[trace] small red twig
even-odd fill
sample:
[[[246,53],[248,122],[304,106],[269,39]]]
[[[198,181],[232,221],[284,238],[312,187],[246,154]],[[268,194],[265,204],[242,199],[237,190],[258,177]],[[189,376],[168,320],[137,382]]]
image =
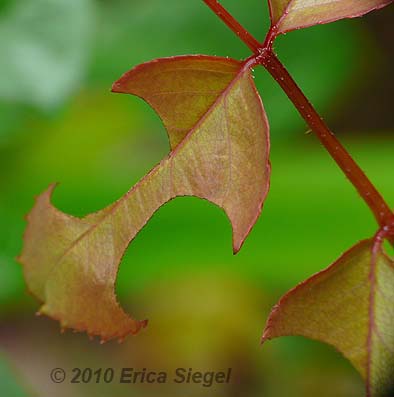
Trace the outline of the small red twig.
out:
[[[301,115],[310,127],[316,134],[323,145],[356,189],[372,211],[379,225],[383,227],[394,223],[394,215],[388,205],[375,187],[349,153],[335,136],[320,116],[306,97],[283,65],[275,55],[271,51],[262,61],[264,66],[276,80],[296,107]]]
[[[374,236],[373,239],[372,258],[376,258],[379,252],[382,248],[384,240],[389,239],[387,240],[392,240],[392,239],[394,235],[394,224],[391,224],[380,228]]]
[[[268,71],[280,85],[306,122],[319,139],[323,145],[350,181],[355,187],[373,213],[377,221],[381,228],[394,225],[394,215],[390,208],[381,195],[349,153],[331,131],[318,113],[272,50],[272,46],[277,34],[275,27],[272,27],[268,33],[264,44],[260,44],[247,30],[238,23],[232,15],[219,4],[217,0],[203,0],[215,13],[254,53],[254,57],[248,58],[247,63],[252,66],[259,64],[265,67]],[[394,237],[390,235],[390,241],[394,241]]]
[[[258,53],[259,49],[261,48],[261,44],[236,20],[217,0],[203,0],[224,23],[245,43],[254,53]]]

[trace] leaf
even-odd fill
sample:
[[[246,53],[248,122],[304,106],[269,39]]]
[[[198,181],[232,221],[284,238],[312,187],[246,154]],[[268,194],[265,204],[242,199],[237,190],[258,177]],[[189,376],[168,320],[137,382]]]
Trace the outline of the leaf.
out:
[[[369,12],[391,4],[394,0],[269,0],[271,19],[272,25],[275,29],[277,34],[285,33],[293,30],[336,21],[345,18],[352,18],[361,16]]]
[[[347,252],[333,265],[302,283],[283,297],[271,313],[263,337],[263,341],[281,336],[298,335],[321,341],[331,345],[343,353],[360,373],[366,382],[367,397],[392,397],[394,391],[394,263],[379,249],[375,250],[373,240],[367,240],[360,243]]]
[[[224,210],[232,223],[234,252],[238,251],[260,214],[269,186],[269,127],[260,98],[255,88],[248,65],[229,59],[204,56],[184,56],[153,61],[137,67],[123,76],[113,87],[113,91],[139,95],[152,105],[161,117],[169,133],[172,151],[169,155],[117,202],[105,209],[81,219],[71,217],[54,208],[50,201],[54,185],[37,198],[36,204],[29,215],[23,250],[20,260],[24,267],[25,278],[31,292],[44,303],[39,312],[59,320],[63,326],[101,336],[103,340],[121,338],[130,333],[136,333],[147,323],[133,320],[122,310],[117,302],[114,289],[119,263],[128,245],[159,207],[177,196],[194,196],[209,200]]]

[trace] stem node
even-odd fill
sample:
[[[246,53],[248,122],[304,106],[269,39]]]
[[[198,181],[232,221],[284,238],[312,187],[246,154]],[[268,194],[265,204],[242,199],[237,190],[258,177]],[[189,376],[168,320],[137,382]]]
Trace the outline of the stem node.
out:
[[[328,152],[360,194],[373,213],[377,221],[381,228],[388,227],[394,231],[394,215],[390,208],[378,191],[358,165],[328,127],[321,116],[317,112],[280,61],[273,52],[273,44],[277,35],[277,28],[274,24],[270,29],[263,44],[261,44],[216,0],[203,0],[227,26],[252,50],[254,55],[250,57],[245,61],[244,66],[251,68],[258,64],[264,66],[281,87],[287,95],[311,129],[317,136]],[[394,243],[394,232],[389,235],[391,241]]]

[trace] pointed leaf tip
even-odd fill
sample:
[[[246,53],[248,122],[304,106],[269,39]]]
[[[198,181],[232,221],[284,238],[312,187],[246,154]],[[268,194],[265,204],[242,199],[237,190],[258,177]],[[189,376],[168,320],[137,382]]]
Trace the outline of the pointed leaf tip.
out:
[[[233,249],[234,255],[239,251],[261,212],[262,206],[269,189],[270,164],[269,159],[269,125],[262,102],[256,89],[249,69],[245,69],[243,63],[227,58],[197,55],[192,55],[158,59],[139,65],[122,76],[113,86],[113,92],[136,95],[143,99],[157,112],[166,128],[172,151],[169,159],[185,168],[182,172],[186,177],[178,178],[174,194],[178,196],[191,195],[206,199],[224,209],[232,224],[233,230]],[[192,175],[197,169],[201,172],[200,180],[194,180],[191,187],[188,175]],[[196,138],[208,129],[220,129],[214,135],[209,134],[203,139]],[[198,139],[203,150],[201,153],[189,150]],[[179,159],[187,152],[192,155],[187,163]],[[218,139],[215,145],[216,154],[209,149],[212,139]],[[209,184],[217,192],[209,191],[202,184]],[[235,110],[233,106],[237,100],[242,107]],[[239,98],[234,95],[238,89]],[[207,161],[213,161],[208,167]],[[226,192],[226,200],[222,197]]]
[[[92,243],[90,249],[79,239],[94,226],[94,223],[66,215],[55,208],[51,203],[51,197],[56,185],[52,185],[44,193],[37,198],[35,206],[29,215],[29,219],[24,238],[24,245],[20,260],[23,266],[25,279],[31,293],[39,300],[44,303],[39,311],[40,315],[44,314],[60,322],[63,329],[70,328],[110,339],[136,333],[141,329],[144,323],[133,319],[126,315],[117,303],[114,291],[114,285],[116,276],[115,269],[107,269],[104,260],[109,257],[105,253],[99,258],[105,247],[96,248]],[[77,260],[84,255],[90,255],[90,261]],[[93,270],[90,266],[93,262],[97,266]],[[101,244],[99,240],[95,244]]]
[[[302,283],[284,296],[272,311],[263,334],[263,342],[281,336],[299,335],[324,342],[333,346],[347,358],[361,374],[366,383],[367,397],[391,397],[393,394],[387,394],[389,390],[394,391],[394,263],[380,250],[376,256],[372,254],[374,240],[367,240],[360,243],[347,252],[333,265]]]
[[[284,33],[293,30],[336,21],[345,18],[352,18],[361,16],[374,10],[382,8],[394,2],[394,0],[269,0],[272,25],[278,34]]]
[[[171,199],[180,196],[194,196],[209,200],[224,210],[232,223],[234,252],[238,251],[260,214],[269,186],[269,127],[265,112],[249,71],[242,63],[224,58],[200,56],[184,56],[153,61],[139,66],[124,75],[113,87],[113,91],[133,94],[141,97],[157,111],[167,129],[172,149],[170,154],[118,201],[109,207],[80,219],[65,214],[50,204],[54,185],[38,197],[29,215],[21,258],[26,282],[31,292],[44,304],[40,311],[57,320],[66,323],[67,327],[99,336],[102,340],[121,339],[127,335],[138,333],[148,322],[135,320],[124,312],[117,301],[114,290],[119,264],[129,244],[157,210]]]

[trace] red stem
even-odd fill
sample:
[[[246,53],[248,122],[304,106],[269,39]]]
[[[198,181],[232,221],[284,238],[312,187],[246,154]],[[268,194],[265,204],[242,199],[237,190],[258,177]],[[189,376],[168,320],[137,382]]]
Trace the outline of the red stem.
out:
[[[261,44],[240,24],[220,3],[216,0],[203,0],[224,23],[245,43],[254,53],[258,53],[261,47]]]
[[[276,36],[274,28],[269,31],[267,38],[264,44],[259,44],[257,40],[248,32],[215,0],[203,0],[218,16],[228,26],[242,39],[255,54],[255,64],[260,64],[265,67],[268,71],[280,85],[306,122],[350,181],[355,187],[373,213],[380,227],[394,227],[394,215],[390,208],[383,198],[362,170],[335,136],[317,112],[272,50],[272,44]]]
[[[394,223],[394,215],[386,202],[362,170],[334,135],[306,97],[283,65],[277,57],[270,51],[263,59],[261,63],[270,73],[279,84],[296,107],[303,118],[318,137],[321,142],[357,190],[374,214],[379,225],[383,227]]]

